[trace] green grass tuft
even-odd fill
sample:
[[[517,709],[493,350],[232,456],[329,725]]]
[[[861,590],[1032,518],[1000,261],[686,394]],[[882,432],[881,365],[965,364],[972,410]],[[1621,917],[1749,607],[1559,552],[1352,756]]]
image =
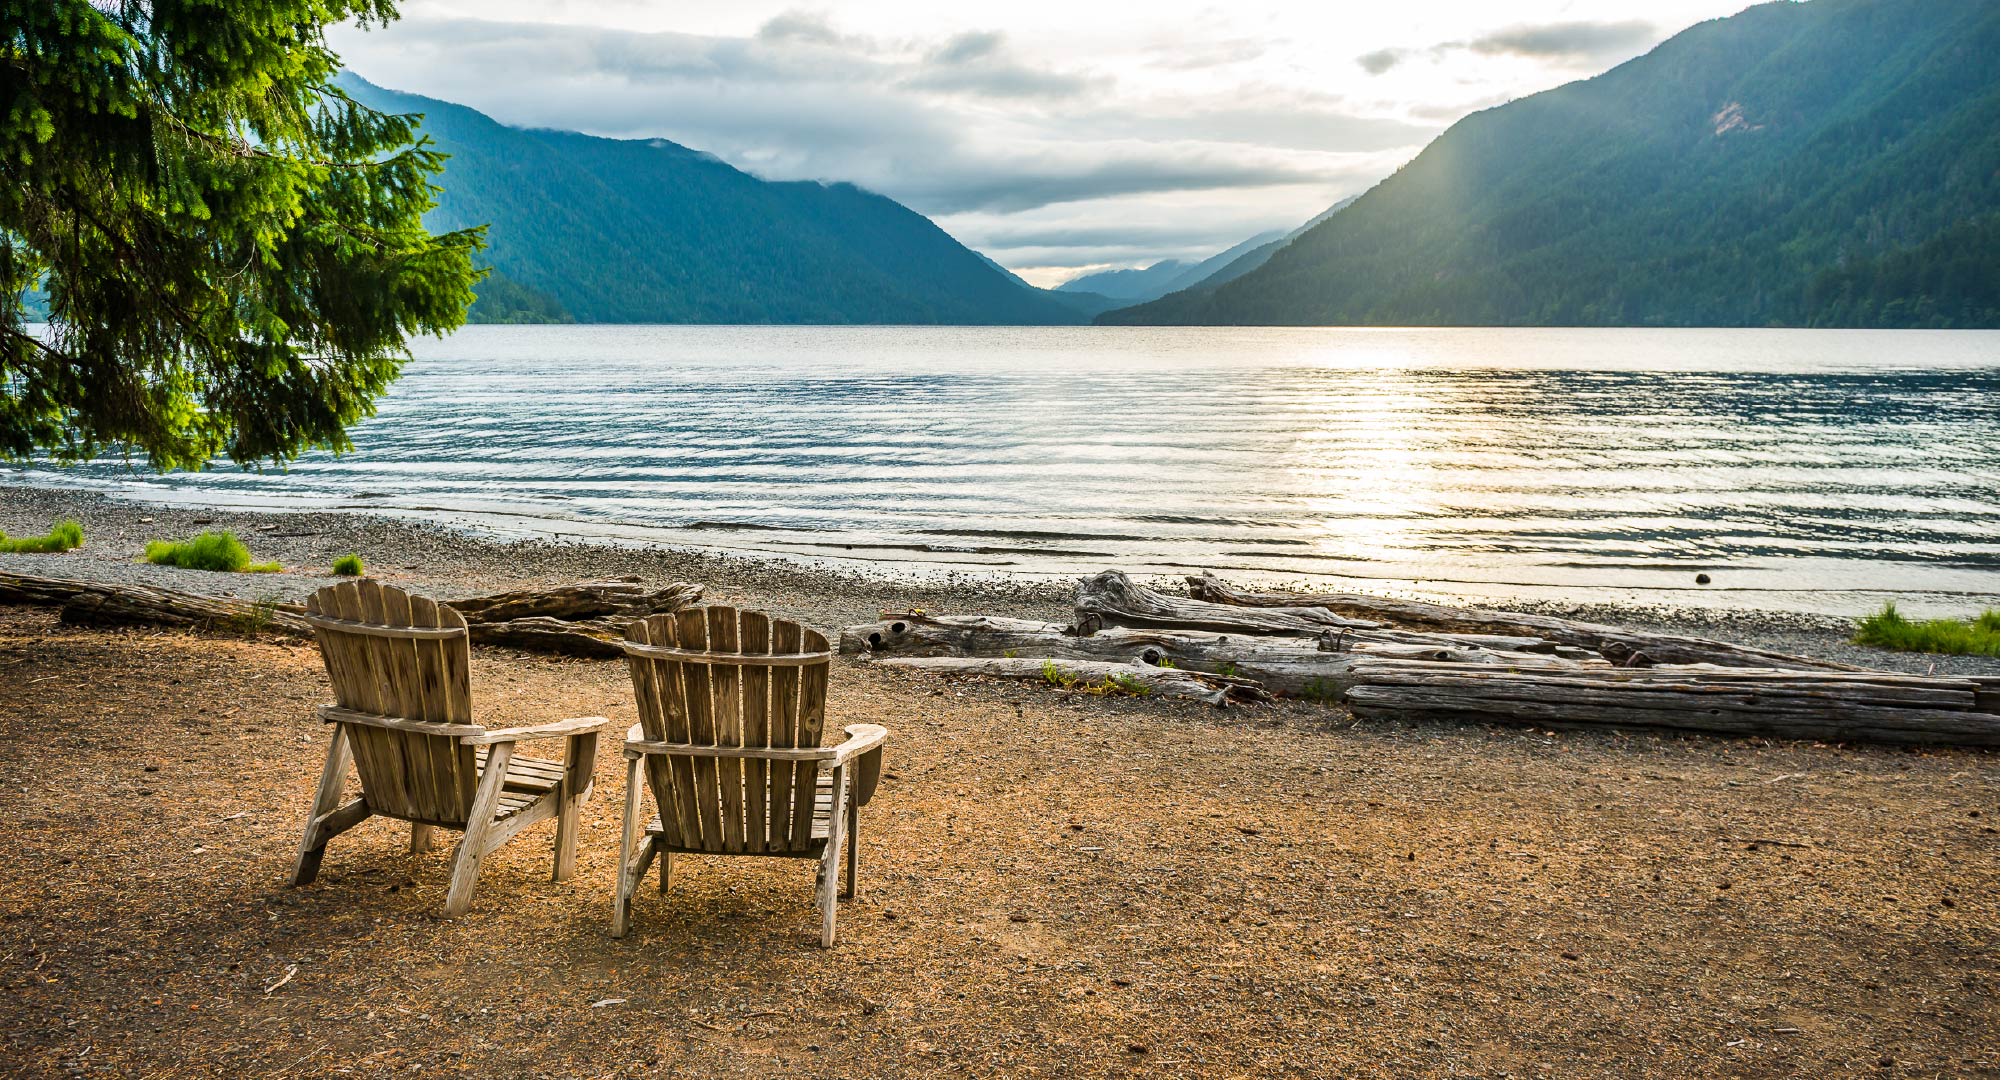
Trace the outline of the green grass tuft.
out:
[[[186,542],[152,541],[147,544],[145,557],[149,563],[208,571],[264,573],[278,572],[281,568],[277,562],[252,563],[248,549],[231,531],[202,533]]]
[[[37,537],[8,538],[4,533],[0,533],[0,552],[17,553],[60,553],[79,547],[84,543],[82,525],[74,520],[66,520],[57,524],[45,535]]]
[[[365,566],[359,554],[351,553],[335,559],[332,564],[332,572],[339,576],[361,576],[365,574]]]
[[[1972,619],[1938,619],[1915,622],[1906,619],[1896,611],[1894,603],[1886,603],[1883,611],[1860,620],[1853,643],[1898,651],[1966,655],[1996,655],[2001,652],[2001,610],[1989,608]]]
[[[228,621],[229,628],[247,636],[253,636],[269,629],[281,600],[273,594],[262,594],[252,601],[249,611]]]

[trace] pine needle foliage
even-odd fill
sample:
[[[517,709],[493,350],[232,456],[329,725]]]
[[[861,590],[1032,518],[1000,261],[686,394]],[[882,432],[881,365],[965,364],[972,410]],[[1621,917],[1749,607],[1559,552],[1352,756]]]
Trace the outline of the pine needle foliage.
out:
[[[354,103],[334,82],[340,62],[325,40],[326,27],[351,20],[373,27],[397,17],[390,0],[0,0],[0,459],[83,460],[111,451],[142,454],[158,469],[200,468],[223,456],[241,464],[282,463],[313,447],[348,449],[347,428],[367,415],[408,356],[405,343],[415,333],[445,334],[461,325],[479,274],[471,259],[484,240],[479,227],[432,236],[420,220],[434,204],[443,157],[415,132],[420,117],[386,114]],[[47,292],[47,327],[29,328],[23,295],[35,287]]]

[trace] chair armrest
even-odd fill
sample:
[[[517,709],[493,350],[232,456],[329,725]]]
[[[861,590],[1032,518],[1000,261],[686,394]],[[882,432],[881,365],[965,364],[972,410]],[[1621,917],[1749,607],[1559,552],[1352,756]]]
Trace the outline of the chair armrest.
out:
[[[845,741],[828,749],[832,751],[830,758],[834,767],[840,767],[853,759],[882,745],[889,734],[886,728],[872,724],[848,725],[844,730],[848,737]]]
[[[481,734],[464,736],[460,741],[467,745],[480,746],[529,739],[579,735],[601,731],[612,726],[614,722],[608,718],[599,716],[586,716],[521,727],[489,730]]]
[[[353,724],[419,734],[461,737],[484,735],[488,730],[478,725],[428,722],[348,710],[334,704],[326,704],[318,707],[317,711],[322,721],[330,723]]]
[[[850,725],[844,729],[850,738],[836,749],[845,752],[842,761],[850,761],[851,776],[850,787],[851,797],[856,807],[865,806],[871,801],[881,778],[883,759],[883,747],[889,732],[877,724]]]

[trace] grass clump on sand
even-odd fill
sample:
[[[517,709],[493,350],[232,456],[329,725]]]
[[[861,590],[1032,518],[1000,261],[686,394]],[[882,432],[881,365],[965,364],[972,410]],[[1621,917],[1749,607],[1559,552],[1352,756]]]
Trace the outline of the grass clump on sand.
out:
[[[202,533],[187,541],[151,541],[147,545],[145,558],[149,563],[208,571],[266,573],[279,571],[281,567],[276,562],[252,563],[248,549],[231,531]]]
[[[1906,619],[1896,611],[1894,603],[1887,603],[1882,611],[1861,620],[1853,640],[1855,644],[1875,646],[1896,651],[1967,655],[1995,655],[2001,651],[2001,610],[1990,608],[1971,619],[1938,619],[1915,622]]]
[[[0,552],[17,553],[60,553],[79,547],[84,543],[82,524],[74,520],[66,520],[54,525],[45,536],[10,538],[0,531]]]
[[[1113,696],[1124,695],[1143,697],[1152,694],[1152,689],[1133,676],[1115,673],[1108,675],[1104,682],[1095,684],[1085,682],[1074,674],[1058,666],[1055,662],[1045,660],[1042,666],[1042,674],[1046,683],[1064,690],[1072,690],[1099,696]]]
[[[365,572],[365,564],[359,555],[354,552],[334,559],[332,566],[332,572],[339,576],[363,576]]]

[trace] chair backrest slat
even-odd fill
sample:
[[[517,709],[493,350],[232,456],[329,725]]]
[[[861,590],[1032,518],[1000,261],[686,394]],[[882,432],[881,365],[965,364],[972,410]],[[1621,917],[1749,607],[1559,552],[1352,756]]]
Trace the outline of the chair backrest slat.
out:
[[[748,665],[741,670],[742,746],[761,748],[769,746],[770,666]],[[762,852],[769,849],[767,826],[769,815],[769,768],[762,759],[746,759],[742,762],[744,797],[744,850]],[[770,655],[771,622],[768,616],[755,611],[740,611],[738,615],[738,641],[740,650],[747,655],[766,656]]]
[[[323,587],[308,600],[307,613],[372,627],[455,629],[461,632],[450,637],[381,635],[316,622],[315,629],[338,703],[344,708],[381,716],[442,723],[470,724],[469,647],[462,618],[450,608],[369,579]],[[469,816],[477,779],[474,751],[454,738],[348,723],[347,732],[368,805],[376,814],[439,824],[462,825]]]
[[[795,623],[724,606],[706,606],[637,621],[627,627],[626,639],[636,645],[668,647],[674,653],[627,652],[643,731],[648,740],[714,747],[812,747],[820,743],[828,665],[826,637]],[[688,851],[802,853],[811,849],[818,762],[780,763],[730,757],[699,757],[671,754],[648,755],[648,769],[668,845]],[[773,665],[757,658],[797,657],[799,662]],[[802,697],[801,686],[814,688]]]
[[[742,746],[741,664],[704,664],[710,672],[710,710],[716,746]],[[718,794],[720,833],[710,839],[725,852],[742,852],[744,848],[743,774],[741,758],[714,758]],[[734,608],[715,606],[708,608],[708,647],[712,652],[739,653],[739,613]]]
[[[793,793],[796,777],[806,771],[808,787],[817,777],[817,770],[807,771],[779,762],[770,765],[769,821],[767,839],[768,850],[781,851],[790,845],[792,837]],[[799,669],[773,668],[771,682],[771,699],[768,742],[771,747],[792,747],[796,745]],[[802,640],[802,627],[780,620],[772,625],[772,653],[798,653]]]

